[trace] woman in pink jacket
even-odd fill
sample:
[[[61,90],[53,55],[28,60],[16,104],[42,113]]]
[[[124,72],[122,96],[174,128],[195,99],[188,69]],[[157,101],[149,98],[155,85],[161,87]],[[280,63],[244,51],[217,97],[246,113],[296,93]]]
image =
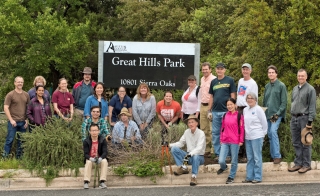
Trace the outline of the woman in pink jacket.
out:
[[[223,117],[222,121],[220,137],[221,146],[219,160],[220,168],[217,172],[218,175],[225,171],[227,169],[226,160],[227,155],[231,153],[231,168],[230,173],[227,179],[226,184],[230,184],[234,182],[234,177],[235,177],[238,165],[238,157],[239,147],[243,145],[244,139],[244,120],[243,116],[236,110],[236,100],[230,97],[227,101],[227,108],[228,110]]]

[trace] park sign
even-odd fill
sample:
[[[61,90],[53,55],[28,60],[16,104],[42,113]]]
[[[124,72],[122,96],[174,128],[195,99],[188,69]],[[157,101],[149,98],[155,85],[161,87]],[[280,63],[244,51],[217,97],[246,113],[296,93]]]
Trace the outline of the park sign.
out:
[[[106,87],[115,88],[122,86],[129,88],[137,88],[140,83],[147,83],[150,88],[155,89],[187,89],[187,79],[189,75],[199,76],[200,54],[200,43],[175,43],[153,42],[138,42],[116,41],[99,41],[98,74],[98,81],[102,81]]]

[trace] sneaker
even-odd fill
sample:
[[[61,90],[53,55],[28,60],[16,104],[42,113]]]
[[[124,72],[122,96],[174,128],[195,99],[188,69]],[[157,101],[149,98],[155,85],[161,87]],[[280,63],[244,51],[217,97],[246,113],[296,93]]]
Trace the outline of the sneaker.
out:
[[[276,164],[280,164],[282,160],[281,158],[274,158],[273,163]]]
[[[289,173],[290,172],[294,172],[299,170],[303,167],[301,166],[295,165],[292,167],[288,168]]]
[[[261,183],[261,181],[253,180],[252,183],[253,184]]]
[[[194,186],[197,185],[197,181],[195,177],[191,177],[191,179],[190,186]]]
[[[89,184],[88,183],[84,183],[84,189],[89,189]]]
[[[226,157],[226,161],[225,159],[226,163],[231,163],[231,157]]]
[[[234,181],[234,179],[229,177],[228,178],[226,182],[226,184],[232,184]]]
[[[107,188],[106,184],[103,182],[101,182],[99,186],[99,188],[103,189]]]
[[[251,182],[253,181],[249,180],[246,179],[241,182],[243,183],[253,183]]]
[[[219,159],[219,156],[217,156],[213,159],[214,163],[218,163]]]
[[[221,167],[217,172],[218,176],[219,175],[228,169],[228,167],[227,165],[225,170],[224,171]]]
[[[308,167],[304,166],[298,170],[298,173],[305,173],[310,170],[311,170],[311,167]]]
[[[188,174],[189,173],[188,169],[183,169],[185,168],[181,167],[180,168],[179,167],[177,171],[174,171],[174,175],[178,176],[184,174]]]

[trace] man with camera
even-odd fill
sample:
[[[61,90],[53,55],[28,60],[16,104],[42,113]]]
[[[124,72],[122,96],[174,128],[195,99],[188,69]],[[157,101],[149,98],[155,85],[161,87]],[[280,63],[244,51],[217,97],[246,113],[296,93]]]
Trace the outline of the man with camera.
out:
[[[84,179],[84,189],[88,189],[90,181],[92,168],[93,164],[100,164],[101,170],[100,180],[99,187],[103,189],[107,187],[105,183],[107,175],[107,173],[108,163],[106,158],[107,156],[107,143],[105,138],[101,136],[99,136],[99,131],[100,133],[99,126],[96,124],[91,124],[90,127],[90,135],[83,142],[83,147],[85,160]]]
[[[124,143],[128,143],[130,145],[139,145],[143,144],[143,143],[139,129],[136,123],[132,120],[130,120],[131,114],[127,108],[123,107],[118,117],[119,117],[120,121],[117,122],[114,127],[112,133],[112,141],[116,146],[117,147],[121,148],[122,147]]]
[[[204,164],[204,155],[206,147],[206,140],[204,132],[197,127],[199,123],[199,119],[194,115],[190,115],[184,122],[187,124],[188,128],[184,133],[178,142],[169,144],[169,146],[171,149],[171,153],[175,160],[176,164],[179,168],[173,173],[178,176],[184,174],[188,174],[189,172],[186,164],[192,165],[192,174],[191,179],[190,186],[194,186],[198,184],[197,183],[196,177],[198,173],[199,166]],[[185,144],[187,147],[187,152],[180,150]]]

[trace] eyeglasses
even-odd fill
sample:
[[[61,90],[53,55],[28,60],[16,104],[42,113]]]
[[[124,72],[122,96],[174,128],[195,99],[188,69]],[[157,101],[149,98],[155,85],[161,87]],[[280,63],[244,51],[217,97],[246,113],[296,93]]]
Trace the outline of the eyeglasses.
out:
[[[100,113],[100,111],[91,111],[94,113]]]
[[[246,98],[248,100],[249,99],[254,100],[254,98],[248,98],[250,97]]]
[[[188,81],[196,81],[193,79],[188,79]]]

